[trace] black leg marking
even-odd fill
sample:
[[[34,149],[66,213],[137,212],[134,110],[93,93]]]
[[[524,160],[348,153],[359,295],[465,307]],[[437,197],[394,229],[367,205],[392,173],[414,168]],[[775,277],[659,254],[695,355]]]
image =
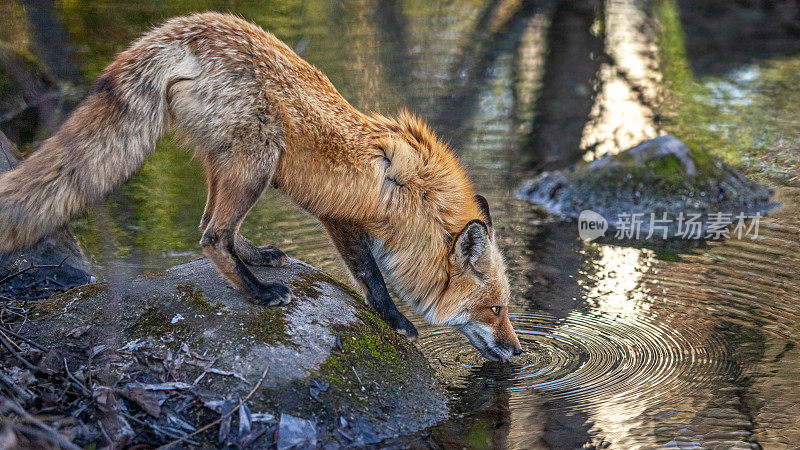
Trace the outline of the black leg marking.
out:
[[[325,222],[327,227],[339,252],[356,280],[360,282],[365,288],[367,295],[366,299],[369,304],[384,321],[399,333],[404,335],[410,339],[415,339],[418,335],[416,328],[397,308],[389,294],[383,278],[370,250],[371,237],[359,228],[352,226]]]
[[[230,239],[225,249],[231,256],[234,262],[236,271],[245,284],[244,289],[246,289],[250,296],[257,304],[267,306],[277,306],[284,305],[290,302],[291,296],[289,288],[279,283],[261,283],[238,256],[235,251],[234,241]]]
[[[261,283],[237,255],[234,248],[234,234],[229,232],[224,232],[221,236],[206,230],[201,241],[205,254],[223,275],[227,277],[232,283],[242,291],[245,296],[258,305],[271,306],[278,306],[290,303],[291,295],[289,288],[279,283]]]

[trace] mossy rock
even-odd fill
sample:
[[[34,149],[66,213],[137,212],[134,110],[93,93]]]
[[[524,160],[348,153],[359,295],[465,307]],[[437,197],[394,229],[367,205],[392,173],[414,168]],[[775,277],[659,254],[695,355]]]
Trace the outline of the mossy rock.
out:
[[[733,220],[740,214],[748,217],[769,212],[779,206],[772,198],[772,190],[749,179],[735,169],[704,153],[695,151],[674,137],[667,134],[640,144],[616,155],[606,156],[587,164],[579,164],[573,169],[542,173],[536,178],[527,182],[517,192],[518,197],[544,207],[548,212],[569,219],[577,219],[584,210],[594,211],[606,219],[612,229],[619,226],[619,216],[641,214],[641,228],[646,236],[652,217],[662,221],[666,214],[668,226],[668,239],[676,236],[679,215],[699,214],[702,236],[707,235],[711,214],[730,214]],[[663,232],[654,236],[663,237]]]
[[[320,431],[319,442],[364,445],[397,435],[417,432],[447,417],[446,394],[436,381],[426,360],[413,344],[386,326],[355,292],[323,272],[293,258],[282,268],[252,267],[257,277],[264,282],[279,281],[291,287],[295,299],[285,307],[256,307],[227,285],[206,259],[170,268],[163,276],[145,277],[112,285],[100,284],[86,285],[37,303],[30,312],[31,320],[20,331],[41,344],[61,350],[79,371],[89,349],[103,343],[116,359],[131,359],[130,364],[115,364],[119,386],[127,382],[164,378],[143,361],[164,358],[164,354],[186,355],[186,350],[215,359],[214,368],[239,374],[243,378],[207,373],[198,388],[218,397],[244,397],[260,377],[265,367],[270,369],[248,406],[252,412],[269,413],[277,417],[284,413],[314,421]],[[334,432],[343,416],[348,422],[348,435],[356,441],[347,441]],[[185,381],[192,382],[202,369],[184,363]],[[271,434],[256,442],[256,448],[272,445]],[[324,392],[310,395],[310,385],[330,386]],[[136,358],[117,349],[135,347]]]

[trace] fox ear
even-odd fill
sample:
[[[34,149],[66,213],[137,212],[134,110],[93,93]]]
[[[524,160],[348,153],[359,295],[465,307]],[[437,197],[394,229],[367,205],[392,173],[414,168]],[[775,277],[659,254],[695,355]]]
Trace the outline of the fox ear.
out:
[[[488,201],[481,195],[476,194],[475,199],[478,204],[480,209],[489,228],[493,226],[489,208]]]
[[[489,247],[489,241],[488,228],[485,222],[478,219],[474,219],[467,224],[458,235],[452,251],[452,255],[457,263],[464,267],[475,264]]]

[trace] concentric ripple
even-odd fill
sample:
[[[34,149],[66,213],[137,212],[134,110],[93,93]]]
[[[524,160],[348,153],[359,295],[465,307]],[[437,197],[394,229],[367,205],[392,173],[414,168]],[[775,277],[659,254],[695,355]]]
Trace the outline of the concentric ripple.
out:
[[[640,320],[633,321],[609,315],[573,312],[563,319],[545,314],[515,314],[511,318],[526,353],[511,360],[513,384],[508,389],[512,391],[534,389],[544,393],[551,398],[567,398],[580,403],[596,403],[611,400],[620,403],[630,400],[652,402],[657,402],[660,397],[686,393],[715,379],[726,370],[721,366],[728,360],[723,344],[706,336],[701,336],[689,328],[678,330],[657,323]],[[480,368],[482,376],[491,377],[506,369],[498,364],[488,364],[457,332],[450,330],[437,330],[422,340],[422,347],[432,360],[438,362],[440,372],[455,385],[462,384]]]

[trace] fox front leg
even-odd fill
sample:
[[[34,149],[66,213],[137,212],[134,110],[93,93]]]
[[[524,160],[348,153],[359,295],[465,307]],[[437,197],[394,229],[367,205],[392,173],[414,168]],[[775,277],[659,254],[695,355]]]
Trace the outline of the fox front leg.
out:
[[[370,250],[371,237],[361,229],[353,225],[335,224],[326,221],[325,225],[334,243],[355,280],[360,284],[366,293],[366,301],[384,321],[399,333],[412,340],[417,339],[418,333],[414,326],[397,308],[390,296],[377,264]]]

